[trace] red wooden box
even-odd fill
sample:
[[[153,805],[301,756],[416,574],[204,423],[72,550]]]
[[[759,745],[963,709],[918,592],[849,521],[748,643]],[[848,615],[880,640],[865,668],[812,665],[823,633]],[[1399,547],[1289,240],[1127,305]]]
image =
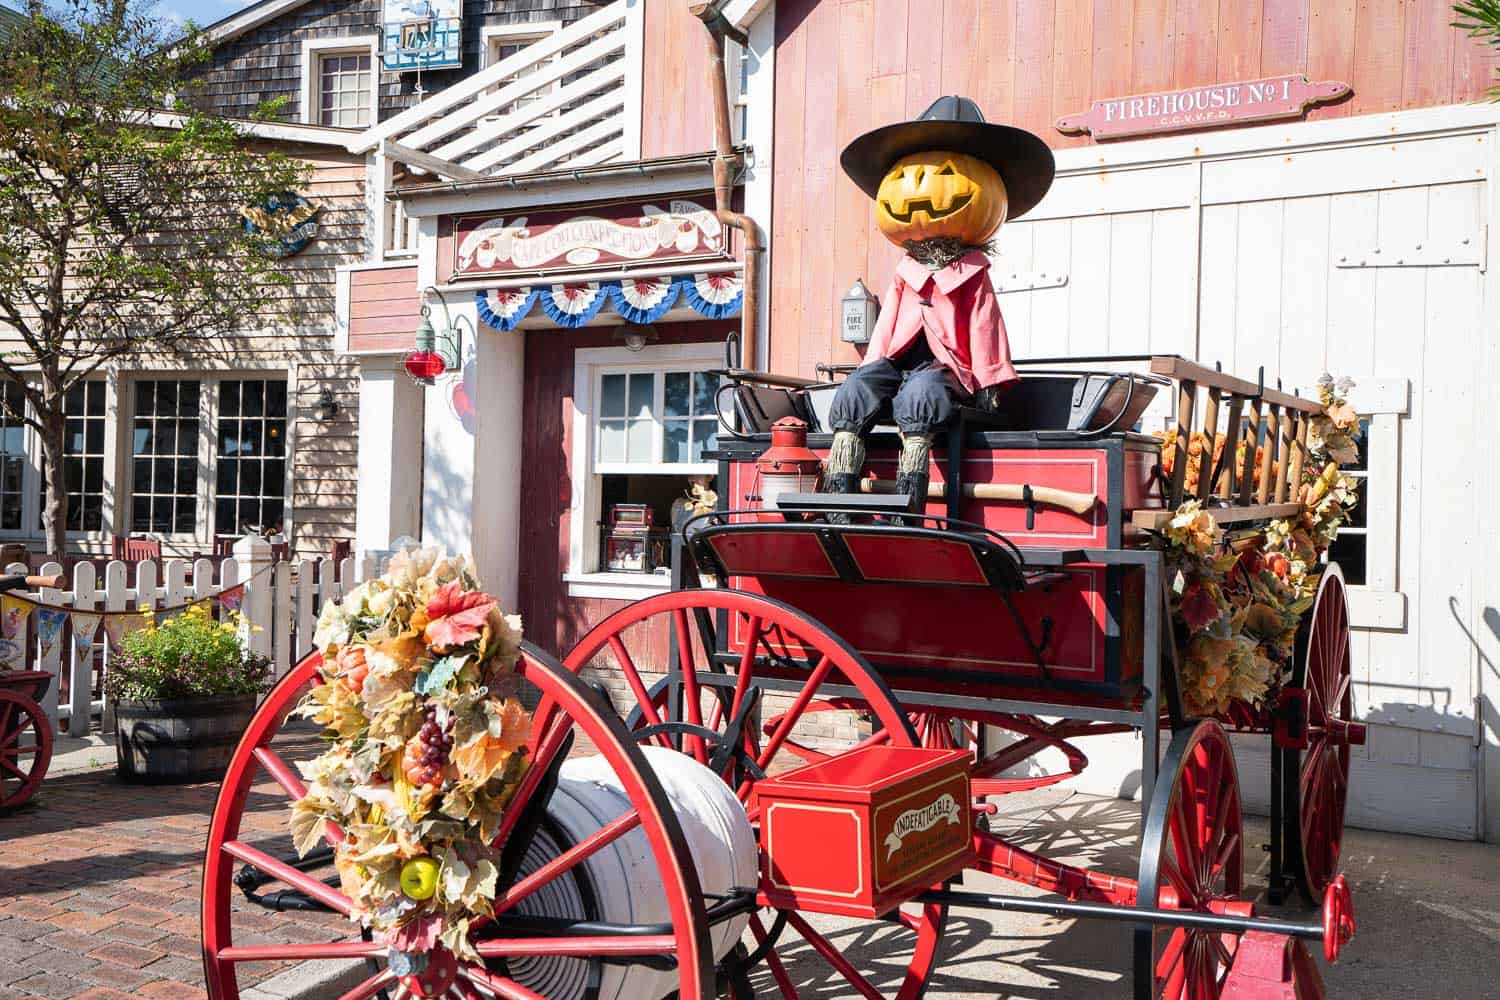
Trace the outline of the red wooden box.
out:
[[[972,759],[969,751],[869,746],[762,781],[756,786],[765,869],[761,874],[761,905],[873,919],[966,868],[973,856],[972,819],[968,771]]]

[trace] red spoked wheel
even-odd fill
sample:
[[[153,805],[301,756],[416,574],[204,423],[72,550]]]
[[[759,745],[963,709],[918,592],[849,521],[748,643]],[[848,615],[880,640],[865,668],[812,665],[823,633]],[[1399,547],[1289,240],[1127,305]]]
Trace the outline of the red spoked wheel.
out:
[[[1289,689],[1305,691],[1306,748],[1289,747],[1282,752],[1283,837],[1287,869],[1295,875],[1300,892],[1308,902],[1319,902],[1338,872],[1348,795],[1352,746],[1365,743],[1365,728],[1354,716],[1347,596],[1342,571],[1331,562],[1321,574],[1314,603],[1298,634],[1295,657]]]
[[[362,1000],[388,990],[410,997],[447,996],[533,1000],[543,996],[548,969],[527,971],[572,956],[673,967],[677,994],[685,1000],[713,996],[714,974],[707,916],[696,871],[680,826],[644,755],[603,700],[555,660],[526,643],[516,669],[520,698],[538,706],[527,751],[533,761],[504,817],[497,842],[505,842],[556,769],[551,766],[575,740],[591,744],[619,784],[628,806],[594,833],[567,846],[502,889],[495,899],[495,918],[476,930],[474,943],[485,964],[469,964],[440,949],[430,953],[426,969],[415,974],[387,964],[387,945],[358,937],[329,941],[327,925],[295,924],[307,940],[289,944],[237,945],[231,894],[235,884],[246,887],[246,869],[233,873],[236,862],[250,867],[253,878],[282,883],[293,897],[277,904],[289,909],[324,909],[348,916],[352,903],[332,882],[275,852],[278,844],[290,855],[290,838],[278,830],[268,842],[264,823],[242,826],[247,799],[262,770],[293,800],[306,794],[305,786],[271,744],[308,685],[319,681],[317,655],[305,659],[271,691],[251,722],[234,755],[214,809],[206,852],[202,898],[203,958],[209,995],[217,1000],[237,1000],[240,988],[236,972],[241,963],[365,958],[372,962],[371,975],[339,1000]],[[578,896],[579,886],[567,884],[588,860],[635,830],[644,834],[660,892],[670,916],[670,927],[642,933],[640,928],[594,924],[586,933],[553,931],[548,924],[523,916],[533,898]],[[521,915],[514,923],[525,930],[506,929],[510,912]],[[328,840],[336,840],[340,832],[330,827]]]
[[[0,688],[0,811],[12,810],[28,802],[41,785],[51,759],[53,736],[50,723],[43,709],[37,702],[16,690]]]
[[[684,590],[652,597],[618,611],[592,629],[564,659],[569,668],[618,668],[630,692],[629,705],[620,705],[640,741],[658,743],[689,754],[718,772],[747,804],[758,781],[796,766],[868,744],[918,745],[914,730],[884,682],[855,650],[814,620],[782,602],[733,590]],[[853,927],[842,917],[837,931],[818,928],[821,918],[790,911],[763,910],[750,918],[750,938],[722,971],[732,983],[791,1000],[831,993],[911,1000],[921,997],[934,964],[947,913],[946,906],[913,904],[899,909],[886,920]],[[678,691],[651,679],[666,666],[661,650],[668,635],[675,641],[682,675]],[[807,947],[789,946],[787,930],[793,930]]]
[[[1242,887],[1243,848],[1239,783],[1231,746],[1221,725],[1207,719],[1177,732],[1165,754],[1142,836],[1138,890],[1138,905],[1237,916],[1251,916],[1252,904],[1238,898]],[[1238,934],[1183,928],[1139,928],[1135,934],[1135,1000],[1219,1000],[1241,939]]]

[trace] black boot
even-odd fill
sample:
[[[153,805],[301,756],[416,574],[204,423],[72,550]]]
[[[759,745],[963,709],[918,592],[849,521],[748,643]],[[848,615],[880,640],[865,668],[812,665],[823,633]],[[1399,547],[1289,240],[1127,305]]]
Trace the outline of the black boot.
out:
[[[898,474],[895,492],[908,498],[908,510],[913,514],[919,515],[925,512],[928,495],[929,474],[923,472],[903,472]],[[891,520],[892,525],[903,526],[908,523],[908,518],[893,516]],[[912,519],[915,525],[920,526],[921,519]]]
[[[825,475],[825,492],[831,494],[857,495],[859,491],[859,475],[855,473],[830,473]],[[835,524],[851,524],[851,515],[846,512],[829,512],[826,516],[827,522]]]

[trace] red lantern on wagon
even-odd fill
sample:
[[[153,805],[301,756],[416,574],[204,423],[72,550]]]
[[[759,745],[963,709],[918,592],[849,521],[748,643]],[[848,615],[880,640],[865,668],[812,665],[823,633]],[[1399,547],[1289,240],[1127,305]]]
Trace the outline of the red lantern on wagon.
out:
[[[807,447],[808,424],[800,418],[788,416],[776,421],[772,426],[771,445],[756,461],[763,508],[774,508],[782,494],[815,492],[823,466],[820,457]]]

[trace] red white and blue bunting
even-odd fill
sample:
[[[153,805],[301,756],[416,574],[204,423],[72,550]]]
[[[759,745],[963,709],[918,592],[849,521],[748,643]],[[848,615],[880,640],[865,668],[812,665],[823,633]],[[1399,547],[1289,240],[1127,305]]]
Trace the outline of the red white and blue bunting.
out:
[[[602,282],[536,285],[529,288],[496,289],[476,292],[477,315],[487,326],[500,331],[513,330],[539,302],[545,314],[560,326],[571,329],[584,326],[593,320],[607,301],[626,322],[641,324],[659,321],[681,300],[706,318],[719,319],[738,315],[743,303],[743,281],[739,275],[726,272],[668,277],[644,277]]]
[[[487,325],[497,330],[506,331],[513,329],[532,309],[540,293],[538,288],[510,288],[478,292],[476,299],[478,317]]]

